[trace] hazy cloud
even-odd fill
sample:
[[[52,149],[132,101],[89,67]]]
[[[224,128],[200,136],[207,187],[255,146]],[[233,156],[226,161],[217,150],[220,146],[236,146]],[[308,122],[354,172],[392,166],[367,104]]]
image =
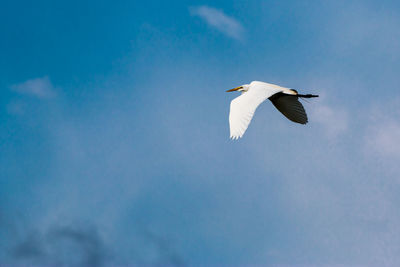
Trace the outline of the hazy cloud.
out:
[[[225,34],[230,37],[238,40],[242,39],[244,33],[244,29],[240,22],[231,17],[227,15],[222,11],[211,7],[205,6],[200,6],[198,7],[194,7],[190,8],[190,12],[192,16],[198,16],[205,20],[209,26],[210,26]]]
[[[39,263],[41,264],[46,263],[51,265],[55,264],[59,266],[103,266],[106,260],[107,252],[100,237],[95,229],[90,228],[84,229],[71,226],[65,226],[61,227],[55,227],[48,229],[45,233],[33,232],[29,233],[20,243],[15,246],[12,253],[13,257],[20,263],[32,264]]]
[[[42,248],[42,241],[38,235],[34,233],[32,233],[23,240],[13,249],[12,253],[13,257],[17,259],[28,260],[34,261],[40,259],[45,256],[45,254]]]
[[[348,127],[348,117],[347,113],[343,108],[335,107],[331,107],[327,105],[321,105],[315,106],[311,110],[311,114],[313,122],[320,124],[324,129],[325,133],[328,138],[335,138],[339,135],[347,131]]]
[[[379,153],[384,156],[389,156],[400,157],[400,143],[397,141],[400,140],[400,123],[392,121],[393,122],[386,123],[382,125],[377,125],[377,128],[372,130],[370,135],[367,141],[370,147],[375,151]]]
[[[158,264],[165,264],[169,266],[184,266],[185,262],[178,252],[174,249],[169,239],[146,229],[141,229],[139,232],[132,236],[128,234],[127,240],[120,238],[117,242],[130,245],[129,254],[127,258],[117,248],[114,244],[98,231],[97,227],[87,225],[82,227],[76,224],[70,224],[63,226],[57,225],[48,227],[42,231],[36,230],[23,230],[21,238],[13,246],[7,247],[14,266],[42,265],[49,266],[74,266],[78,267],[95,266],[114,266],[123,262],[133,262],[151,265]],[[136,245],[134,240],[139,241]]]
[[[398,119],[400,114],[398,111],[396,113],[399,101],[395,101],[392,103],[386,104],[386,106],[372,109],[365,137],[366,151],[375,155],[376,154],[382,157],[395,159],[400,157],[400,143],[397,141],[400,140],[400,120]],[[396,112],[394,112],[388,112],[388,110],[392,110]]]
[[[21,83],[10,86],[11,89],[16,92],[20,94],[33,96],[39,98],[49,98],[54,96],[55,94],[55,89],[49,78],[46,75],[45,77],[37,78],[29,80],[26,81]]]

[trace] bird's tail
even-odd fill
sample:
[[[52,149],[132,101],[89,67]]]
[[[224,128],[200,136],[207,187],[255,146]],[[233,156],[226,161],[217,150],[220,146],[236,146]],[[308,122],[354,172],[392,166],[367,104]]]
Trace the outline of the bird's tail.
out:
[[[308,98],[319,97],[319,95],[307,94],[297,94],[296,96],[304,98]]]

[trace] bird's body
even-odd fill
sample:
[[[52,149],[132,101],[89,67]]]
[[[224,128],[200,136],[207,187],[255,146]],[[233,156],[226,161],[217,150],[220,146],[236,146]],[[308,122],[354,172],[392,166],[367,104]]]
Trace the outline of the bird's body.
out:
[[[287,88],[272,84],[256,81],[254,81],[249,84],[242,85],[226,92],[239,91],[243,93],[240,96],[232,100],[230,107],[229,121],[230,127],[230,137],[233,139],[237,139],[242,137],[251,121],[255,111],[261,103],[268,99],[272,102],[277,109],[291,121],[302,124],[306,124],[308,121],[306,113],[302,105],[298,100],[299,97],[306,98],[317,97],[319,96],[309,94],[305,95],[299,94],[296,90]]]

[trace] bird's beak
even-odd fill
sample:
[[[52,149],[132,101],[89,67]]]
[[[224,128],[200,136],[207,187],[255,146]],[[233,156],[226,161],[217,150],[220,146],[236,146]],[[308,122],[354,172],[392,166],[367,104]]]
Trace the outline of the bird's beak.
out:
[[[235,88],[225,91],[228,92],[238,91],[238,90],[243,88],[243,86],[240,86]]]

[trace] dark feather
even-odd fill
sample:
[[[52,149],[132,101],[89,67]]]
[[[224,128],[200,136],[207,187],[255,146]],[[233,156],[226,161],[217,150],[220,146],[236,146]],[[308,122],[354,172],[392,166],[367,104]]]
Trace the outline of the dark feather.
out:
[[[294,122],[302,124],[306,124],[308,121],[307,115],[302,104],[299,102],[298,97],[297,95],[290,95],[282,93],[277,93],[269,98],[269,99],[278,110],[286,117],[290,120]]]

